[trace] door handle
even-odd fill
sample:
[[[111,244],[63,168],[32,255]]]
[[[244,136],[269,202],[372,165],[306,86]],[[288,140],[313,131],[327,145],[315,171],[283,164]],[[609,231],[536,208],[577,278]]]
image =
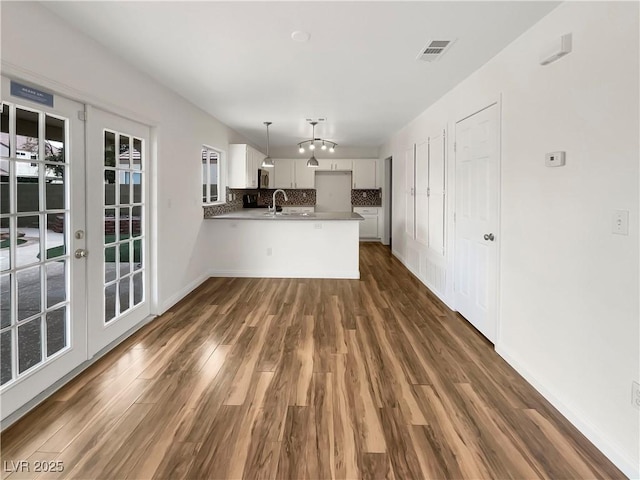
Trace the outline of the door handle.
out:
[[[88,251],[85,249],[77,249],[74,253],[75,258],[79,259],[84,258],[88,256]]]
[[[495,238],[493,234],[494,233],[484,234],[484,240],[490,241],[494,241]]]

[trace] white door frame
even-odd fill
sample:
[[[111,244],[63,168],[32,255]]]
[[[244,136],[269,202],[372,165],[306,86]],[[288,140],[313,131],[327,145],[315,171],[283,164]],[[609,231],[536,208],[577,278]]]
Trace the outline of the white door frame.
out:
[[[502,164],[503,154],[502,97],[500,93],[497,97],[487,98],[475,104],[470,113],[460,116],[458,120],[451,123],[449,131],[453,131],[454,141],[452,169],[454,173],[453,188],[449,196],[454,214],[452,223],[451,240],[451,258],[449,263],[451,267],[453,281],[452,306],[454,310],[458,311],[456,303],[456,274],[457,268],[456,261],[457,253],[455,249],[457,234],[457,224],[455,220],[457,191],[458,182],[456,164],[457,149],[456,126],[462,121],[495,105],[497,109],[499,130],[498,135],[497,150],[498,174],[497,211],[496,230],[497,234],[495,267],[496,277],[494,298],[495,302],[495,317],[496,327],[494,343],[494,347],[499,344],[501,333],[500,296],[502,230],[501,221]]]

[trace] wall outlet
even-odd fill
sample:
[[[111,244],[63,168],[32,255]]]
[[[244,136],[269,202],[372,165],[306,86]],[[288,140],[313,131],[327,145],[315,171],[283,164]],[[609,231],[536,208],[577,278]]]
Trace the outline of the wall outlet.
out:
[[[613,216],[612,233],[620,235],[629,235],[629,211],[623,210],[615,210]]]
[[[551,152],[546,154],[545,161],[545,165],[549,167],[556,167],[565,165],[565,151],[558,151],[556,152]]]
[[[314,223],[314,228],[317,229],[322,229],[322,224],[320,223],[316,223],[315,225]]]
[[[272,248],[270,247],[269,246],[266,250],[266,255],[268,256],[272,256]]]
[[[640,383],[633,381],[632,384],[632,403],[635,408],[640,409]]]

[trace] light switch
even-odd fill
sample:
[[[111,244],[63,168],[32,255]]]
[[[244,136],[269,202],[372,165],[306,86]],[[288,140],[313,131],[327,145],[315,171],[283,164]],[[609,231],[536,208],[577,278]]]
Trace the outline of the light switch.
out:
[[[612,232],[619,235],[629,235],[629,211],[623,210],[615,210],[613,215],[613,219]]]

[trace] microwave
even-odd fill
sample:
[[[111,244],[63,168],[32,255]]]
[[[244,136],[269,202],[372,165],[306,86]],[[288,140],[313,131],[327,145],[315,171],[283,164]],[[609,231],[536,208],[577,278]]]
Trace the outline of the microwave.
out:
[[[258,172],[258,188],[260,189],[264,189],[269,188],[269,171],[264,169],[259,169]]]

